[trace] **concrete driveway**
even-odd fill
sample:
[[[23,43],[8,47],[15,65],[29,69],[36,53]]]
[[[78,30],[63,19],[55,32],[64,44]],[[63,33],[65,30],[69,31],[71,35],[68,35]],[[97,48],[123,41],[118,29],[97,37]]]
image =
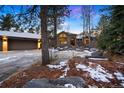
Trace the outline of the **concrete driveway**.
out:
[[[33,50],[29,51],[9,51],[9,52],[5,54],[1,52],[0,53],[0,82],[2,81],[12,74],[18,70],[20,70],[26,68],[39,60],[41,60],[41,51],[39,50]]]

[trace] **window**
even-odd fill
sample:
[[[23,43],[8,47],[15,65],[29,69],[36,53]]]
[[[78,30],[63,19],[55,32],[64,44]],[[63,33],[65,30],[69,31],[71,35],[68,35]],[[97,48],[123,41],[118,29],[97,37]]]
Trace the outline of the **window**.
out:
[[[60,34],[59,39],[60,44],[67,44],[67,38],[66,34]]]

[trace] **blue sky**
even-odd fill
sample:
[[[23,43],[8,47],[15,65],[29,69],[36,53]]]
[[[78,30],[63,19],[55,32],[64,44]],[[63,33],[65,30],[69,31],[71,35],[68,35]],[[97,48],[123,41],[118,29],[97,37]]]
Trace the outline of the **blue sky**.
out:
[[[65,21],[63,25],[62,23],[63,29],[59,29],[58,32],[63,31],[65,31],[75,33],[80,33],[84,30],[81,29],[84,27],[82,27],[81,12],[80,14],[81,10],[81,6],[79,5],[70,5],[69,8],[71,11],[70,17],[69,18],[65,18]],[[94,13],[93,12],[93,17],[91,21],[92,21],[92,27],[94,27],[98,24],[100,16],[101,13],[103,13],[98,10],[108,7],[107,5],[93,5],[92,8],[94,9],[92,9]],[[19,12],[20,7],[18,6],[14,6],[14,11],[9,7],[5,7],[4,10],[5,11],[7,12],[0,11],[0,15],[3,14],[10,13],[14,13],[14,14]]]
[[[64,30],[68,32],[76,33],[80,33],[83,31],[82,27],[83,29],[82,24],[81,15],[80,10],[81,12],[80,8],[81,10],[81,6],[77,5],[78,6],[74,5],[73,5],[68,7],[70,8],[68,9],[72,10],[70,16],[70,18],[66,18],[63,29]],[[94,13],[93,15],[92,22],[92,26],[93,24],[92,28],[93,27],[97,26],[98,22],[99,22],[100,16],[102,13],[101,11],[100,13],[100,9],[102,9],[107,7],[109,6],[101,5],[95,5],[91,7],[94,9],[92,9]]]

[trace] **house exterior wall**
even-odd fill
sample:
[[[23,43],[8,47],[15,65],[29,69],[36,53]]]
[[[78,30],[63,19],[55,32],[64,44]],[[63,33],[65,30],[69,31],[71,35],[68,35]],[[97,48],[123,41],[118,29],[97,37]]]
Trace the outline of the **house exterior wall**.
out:
[[[8,51],[15,50],[26,50],[37,49],[38,40],[28,39],[10,39],[12,38],[8,39]]]

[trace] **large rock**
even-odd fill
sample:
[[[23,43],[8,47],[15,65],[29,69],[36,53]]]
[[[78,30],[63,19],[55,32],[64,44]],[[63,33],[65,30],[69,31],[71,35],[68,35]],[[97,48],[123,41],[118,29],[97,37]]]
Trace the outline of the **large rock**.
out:
[[[52,80],[50,80],[45,78],[39,79],[34,79],[28,82],[24,85],[24,88],[68,88],[66,87],[71,88],[75,88],[73,87],[77,88],[81,88],[85,87],[83,88],[87,87],[85,81],[80,77],[68,77],[64,78],[60,78]]]
[[[45,78],[41,78],[43,79],[34,79],[28,82],[24,85],[24,88],[56,88],[58,87],[54,85],[49,83],[49,80]]]
[[[103,53],[98,51],[96,51],[91,54],[93,57],[103,57]]]
[[[84,80],[80,77],[76,77],[72,76],[73,77],[60,78],[54,80],[50,80],[50,83],[56,85],[64,86],[66,84],[71,84],[77,88],[86,87],[86,84]]]
[[[84,58],[95,60],[110,60],[108,58],[104,56],[102,51],[95,51],[91,53],[91,56],[87,56]]]

